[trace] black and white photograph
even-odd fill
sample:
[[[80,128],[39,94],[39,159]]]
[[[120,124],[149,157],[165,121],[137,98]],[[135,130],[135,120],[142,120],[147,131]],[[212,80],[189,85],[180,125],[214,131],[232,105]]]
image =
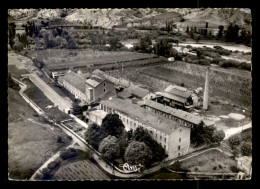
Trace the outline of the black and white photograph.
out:
[[[48,9],[44,8],[8,9],[8,80],[8,141],[8,181],[88,181],[183,180],[251,180],[252,174],[252,22],[251,9],[246,8],[66,8]]]

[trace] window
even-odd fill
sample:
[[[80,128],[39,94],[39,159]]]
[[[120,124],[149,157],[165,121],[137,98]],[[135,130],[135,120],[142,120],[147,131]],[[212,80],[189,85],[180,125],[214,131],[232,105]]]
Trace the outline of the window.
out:
[[[165,144],[166,142],[166,137],[165,139]]]
[[[181,138],[179,138],[179,142],[181,142]]]
[[[105,88],[104,91],[105,93]]]
[[[180,156],[180,153],[178,153],[178,156]]]
[[[178,146],[178,150],[180,150],[180,146]]]
[[[151,131],[150,132],[153,136],[153,131]]]
[[[134,126],[136,126],[136,123],[134,123]]]
[[[180,128],[180,133],[182,131]]]
[[[105,87],[105,82],[104,85]]]

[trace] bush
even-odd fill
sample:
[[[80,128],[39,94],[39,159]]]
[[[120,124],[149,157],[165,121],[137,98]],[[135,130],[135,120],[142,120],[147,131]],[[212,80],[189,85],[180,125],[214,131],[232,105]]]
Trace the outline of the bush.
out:
[[[52,170],[59,166],[61,162],[59,159],[58,160],[50,162],[47,167],[48,167],[48,169]]]
[[[240,170],[237,166],[233,165],[231,167],[230,165],[230,170],[235,173],[238,173]]]
[[[252,152],[252,144],[248,142],[243,142],[241,148],[241,152],[243,156],[250,156]]]
[[[229,145],[230,143],[231,148],[235,148],[234,147],[239,145],[241,142],[241,137],[238,135],[234,135],[232,136],[228,139]]]
[[[60,157],[64,160],[77,156],[78,154],[76,150],[72,148],[69,148],[69,149],[62,152],[61,151]]]

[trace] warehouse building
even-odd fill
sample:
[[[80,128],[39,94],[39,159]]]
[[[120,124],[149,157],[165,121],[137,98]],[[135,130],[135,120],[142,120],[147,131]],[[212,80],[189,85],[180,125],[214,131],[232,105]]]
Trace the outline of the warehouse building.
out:
[[[98,76],[93,74],[90,77],[90,74],[83,74],[80,72],[75,73],[75,72],[69,70],[69,71],[64,74],[64,76],[60,76],[58,79],[59,84],[66,88],[69,91],[77,98],[83,101],[83,102],[90,103],[100,100],[102,97],[110,95],[111,96],[115,95],[115,89],[114,84],[107,80]]]
[[[157,114],[164,116],[164,117],[175,121],[179,123],[180,125],[193,128],[193,127],[198,125],[202,123],[207,126],[214,126],[214,122],[208,120],[204,120],[202,117],[194,115],[194,114],[170,107],[156,102],[152,100],[148,100],[141,106],[148,110]]]
[[[174,121],[169,119],[165,119],[165,117],[161,115],[156,114],[145,109],[136,104],[131,103],[131,101],[124,100],[119,98],[114,98],[114,97],[107,100],[102,100],[100,103],[99,109],[106,113],[114,113],[118,114],[124,125],[126,130],[130,130],[131,129],[135,130],[138,126],[142,127],[148,131],[151,135],[166,151],[169,156],[168,159],[171,159],[187,154],[190,146],[190,132],[191,128],[187,126],[184,126]],[[96,115],[98,117],[102,117],[100,113],[98,116],[97,113],[92,113],[92,115]],[[91,121],[96,119],[92,116]]]

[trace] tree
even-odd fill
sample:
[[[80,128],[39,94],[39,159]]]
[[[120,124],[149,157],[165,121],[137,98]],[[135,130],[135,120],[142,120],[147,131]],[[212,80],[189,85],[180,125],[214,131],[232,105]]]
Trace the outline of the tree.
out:
[[[123,132],[123,131],[125,127],[123,123],[120,119],[118,114],[107,114],[103,120],[101,126],[101,130],[108,135],[111,135],[116,137],[119,138]]]
[[[186,33],[189,33],[190,31],[189,26],[187,26]]]
[[[94,123],[90,125],[89,126],[85,134],[85,138],[86,142],[90,144],[93,148],[97,150],[99,146],[99,144],[107,135],[104,133],[102,131],[100,127]]]
[[[172,48],[172,44],[168,43],[167,39],[160,39],[160,41],[159,39],[155,45],[154,50],[155,48],[155,52],[158,56],[162,56],[169,57],[170,53],[170,51]]]
[[[225,134],[223,130],[215,130],[212,137],[213,137],[213,142],[220,144],[221,141],[225,138]]]
[[[241,142],[241,137],[238,135],[235,135],[231,136],[228,140],[230,147],[233,148],[236,146],[238,146]]]
[[[243,156],[250,156],[252,152],[252,144],[248,142],[243,142],[241,148],[241,152]]]
[[[198,146],[205,143],[207,144],[211,144],[209,143],[213,142],[213,134],[216,128],[212,126],[205,126],[202,121],[200,124],[196,126],[191,129],[191,143],[195,145],[196,146]]]
[[[9,44],[11,48],[12,50],[15,42],[14,41],[14,40],[16,33],[16,28],[15,30],[16,26],[14,23],[10,23],[8,27],[8,34]]]
[[[120,157],[120,149],[117,138],[114,136],[112,136],[110,135],[103,139],[99,145],[98,151],[102,154],[103,157],[109,161],[113,162],[114,163],[116,159]]]
[[[204,37],[207,37],[208,30],[206,29],[205,28],[203,33]]]
[[[112,50],[116,50],[122,47],[122,44],[121,44],[119,39],[116,37],[112,37],[109,39],[110,49]]]
[[[126,162],[132,165],[136,165],[140,164],[146,167],[149,167],[151,164],[152,155],[152,151],[149,148],[144,142],[134,141],[130,143],[127,148],[124,155],[124,158]]]
[[[208,22],[206,22],[206,24],[205,28],[208,28]]]
[[[225,26],[221,25],[217,28],[219,29],[218,34],[218,38],[220,38],[220,40],[223,36],[223,33],[224,27]]]
[[[131,129],[129,133],[129,131],[125,131],[125,129],[122,134],[118,139],[118,143],[120,148],[120,156],[123,157],[125,153],[125,151],[132,138],[131,135],[132,137],[131,133]]]
[[[151,38],[150,36],[144,36],[146,37],[142,37],[140,40],[139,44],[139,48],[142,52],[147,53],[148,53],[152,52],[152,48],[151,47],[152,43]]]
[[[197,49],[196,54],[197,52],[197,56],[199,59],[203,58],[203,51],[201,49]]]
[[[132,140],[142,142],[144,142],[153,152],[152,158],[152,162],[155,162],[160,161],[167,157],[169,155],[167,155],[165,150],[158,142],[154,140],[150,134],[146,130],[141,127],[137,127],[137,128],[134,132],[132,138]]]
[[[238,33],[240,29],[241,28],[237,25],[233,25],[235,24],[230,23],[227,29],[225,37],[226,39],[226,41],[237,42],[238,40]]]

